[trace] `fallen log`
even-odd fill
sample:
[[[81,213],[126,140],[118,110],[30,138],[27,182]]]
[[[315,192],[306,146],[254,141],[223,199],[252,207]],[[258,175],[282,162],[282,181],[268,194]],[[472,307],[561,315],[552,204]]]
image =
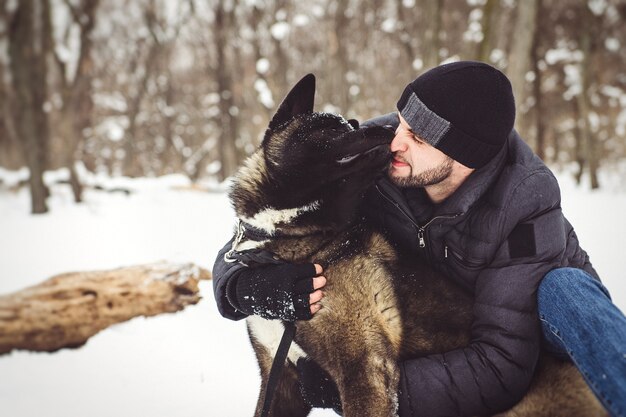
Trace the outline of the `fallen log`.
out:
[[[201,298],[198,292],[198,280],[212,278],[209,272],[192,264],[179,264],[158,263],[101,271],[68,273],[55,276],[37,285],[11,294],[0,296],[0,355],[19,349],[52,352],[62,348],[75,348],[83,345],[92,336],[113,324],[123,322],[138,316],[153,316],[159,314],[179,311],[191,304],[196,304]]]

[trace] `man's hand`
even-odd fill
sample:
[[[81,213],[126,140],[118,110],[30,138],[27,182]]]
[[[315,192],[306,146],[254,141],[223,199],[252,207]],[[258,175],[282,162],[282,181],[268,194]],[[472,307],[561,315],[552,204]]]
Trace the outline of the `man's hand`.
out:
[[[283,264],[279,265],[269,265],[246,269],[228,283],[228,301],[237,309],[249,315],[258,315],[267,319],[279,319],[287,321],[304,320],[310,319],[321,307],[319,303],[323,296],[322,288],[326,283],[326,278],[320,275],[324,269],[318,264]]]
[[[324,297],[323,291],[320,289],[325,286],[326,282],[326,278],[319,275],[322,274],[323,270],[322,266],[318,264],[314,264],[316,275],[313,279],[313,286],[314,292],[310,294],[309,302],[311,315],[317,312],[321,308],[321,304],[318,303]]]

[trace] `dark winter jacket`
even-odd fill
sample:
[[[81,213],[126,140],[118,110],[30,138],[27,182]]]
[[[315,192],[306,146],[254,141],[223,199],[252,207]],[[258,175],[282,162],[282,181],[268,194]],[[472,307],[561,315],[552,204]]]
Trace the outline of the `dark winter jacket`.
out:
[[[559,187],[552,173],[519,137],[514,130],[501,152],[487,165],[471,174],[456,192],[441,204],[433,205],[421,189],[401,190],[385,178],[376,183],[367,194],[364,209],[369,218],[381,229],[404,256],[419,256],[474,295],[472,341],[466,348],[406,361],[401,364],[400,416],[464,416],[490,414],[509,408],[524,395],[529,385],[539,353],[540,333],[536,301],[536,290],[542,278],[552,269],[567,266],[581,268],[597,277],[585,253],[580,247],[572,227],[561,212]],[[223,255],[229,248],[228,244],[218,255],[213,272],[215,295],[219,310],[226,318],[239,319],[245,317],[228,303],[225,292],[227,280],[244,266],[224,263]],[[363,124],[397,124],[397,116],[387,115]]]
[[[240,320],[247,317],[247,315],[235,309],[228,300],[226,292],[228,281],[239,271],[247,267],[237,262],[226,262],[224,259],[225,254],[230,250],[234,240],[234,236],[219,252],[216,258],[212,271],[212,275],[214,294],[219,312],[226,318],[233,320]]]
[[[587,255],[580,247],[573,229],[561,212],[559,186],[552,173],[521,139],[514,130],[501,152],[487,165],[471,174],[453,195],[440,204],[433,206],[422,189],[400,190],[386,178],[378,182],[368,193],[365,209],[372,221],[384,230],[390,240],[407,256],[419,256],[474,295],[472,338],[470,345],[462,349],[407,361],[401,364],[402,368],[400,416],[458,416],[492,414],[510,407],[524,395],[529,385],[539,353],[540,331],[535,294],[541,279],[552,269],[566,266],[580,268],[597,277]],[[389,123],[383,119],[377,123]]]

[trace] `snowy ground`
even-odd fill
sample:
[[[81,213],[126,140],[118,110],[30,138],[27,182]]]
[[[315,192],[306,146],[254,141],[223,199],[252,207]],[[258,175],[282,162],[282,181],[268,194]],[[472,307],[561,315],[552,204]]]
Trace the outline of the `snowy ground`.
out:
[[[103,331],[78,350],[63,350],[53,354],[20,352],[0,357],[0,417],[98,417],[147,415],[152,417],[197,416],[243,417],[252,415],[259,384],[258,371],[246,336],[244,323],[222,319],[215,308],[210,281],[200,286],[204,300],[182,312],[147,319],[139,318]],[[0,294],[12,292],[61,272],[102,269],[155,261],[192,262],[210,269],[216,252],[229,237],[234,223],[233,213],[223,192],[206,193],[173,189],[188,182],[183,178],[175,176],[157,179],[89,179],[102,183],[127,187],[135,191],[129,196],[92,191],[86,191],[84,205],[74,205],[68,186],[55,185],[49,200],[50,214],[29,216],[29,197],[25,190],[15,193],[0,188]],[[621,178],[608,191],[592,192],[579,189],[563,176],[563,207],[618,306],[626,311],[626,282],[623,263],[626,254],[622,241],[626,233],[626,192],[619,185]],[[0,171],[7,185],[17,174]],[[317,410],[313,416],[333,416],[333,412]],[[46,180],[53,181],[58,174],[51,173]]]

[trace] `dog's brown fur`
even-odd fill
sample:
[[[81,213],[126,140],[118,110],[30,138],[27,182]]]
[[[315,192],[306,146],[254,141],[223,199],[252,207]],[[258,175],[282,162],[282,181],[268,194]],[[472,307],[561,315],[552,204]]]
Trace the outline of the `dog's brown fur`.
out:
[[[400,259],[393,248],[382,235],[355,221],[342,222],[324,212],[324,202],[322,198],[319,218],[308,212],[285,221],[279,221],[272,225],[282,235],[261,243],[259,247],[273,252],[285,260],[296,263],[311,262],[329,262],[324,272],[327,279],[321,309],[311,320],[297,322],[296,344],[332,376],[339,390],[345,417],[384,417],[396,415],[399,378],[398,360],[448,351],[468,345],[470,338],[472,300],[469,295],[427,266],[416,261],[406,262]],[[285,185],[274,166],[280,160],[281,148],[290,148],[292,139],[285,131],[293,132],[289,127],[292,122],[302,126],[301,110],[293,111],[294,101],[301,96],[310,96],[310,105],[300,105],[306,109],[312,109],[311,80],[303,91],[304,78],[286,99],[271,124],[261,148],[236,178],[231,196],[238,215],[249,220],[264,207],[283,209],[291,207],[266,195]],[[572,364],[559,361],[543,354],[528,394],[512,409],[497,416],[593,417],[607,415]],[[294,363],[290,356],[275,395],[270,415],[274,417],[291,417],[306,416],[310,411],[299,391]],[[262,387],[256,415],[259,415],[275,347],[264,344],[257,327],[262,319],[256,317],[249,322],[249,332],[261,369]],[[373,166],[363,165],[361,170],[342,182],[324,185],[330,187],[352,181],[355,175],[362,177],[381,166],[380,158],[373,158]],[[352,198],[339,193],[336,198]],[[287,187],[282,193],[292,192]],[[309,181],[318,181],[312,176]]]

